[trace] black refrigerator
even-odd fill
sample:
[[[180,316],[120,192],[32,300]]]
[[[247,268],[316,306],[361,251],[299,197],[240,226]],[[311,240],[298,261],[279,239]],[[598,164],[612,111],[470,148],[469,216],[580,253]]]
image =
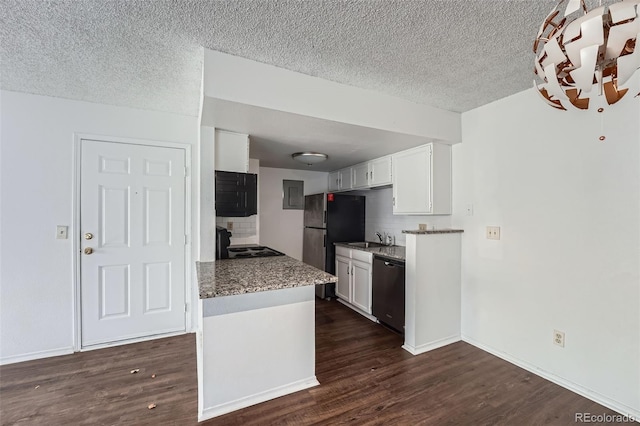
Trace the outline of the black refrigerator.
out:
[[[351,242],[364,241],[365,231],[365,196],[329,193],[321,193],[305,196],[303,246],[303,262],[335,275],[335,242]],[[316,285],[316,295],[321,298],[335,297],[335,284]]]

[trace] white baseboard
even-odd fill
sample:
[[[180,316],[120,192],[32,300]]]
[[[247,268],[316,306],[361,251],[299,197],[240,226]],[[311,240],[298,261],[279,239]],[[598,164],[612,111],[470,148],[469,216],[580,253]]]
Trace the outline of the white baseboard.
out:
[[[336,300],[340,303],[346,306],[365,317],[373,322],[379,323],[376,317],[363,311],[357,307],[337,297]]]
[[[4,365],[16,363],[51,357],[64,355],[68,355],[74,353],[73,347],[66,347],[57,349],[34,352],[19,355],[11,356],[0,358],[0,365]]]
[[[319,385],[315,376],[271,389],[239,399],[203,409],[202,413],[198,414],[198,422],[203,421],[263,402],[306,389]]]
[[[169,332],[150,335],[111,342],[105,343],[90,344],[84,345],[80,348],[81,352],[97,350],[112,347],[144,342],[147,341],[177,336],[187,334],[189,333],[183,330],[178,331],[173,331]]]
[[[401,347],[413,355],[417,355],[457,342],[461,340],[461,335],[454,335],[441,339],[430,342],[416,346],[415,347],[404,343]]]
[[[640,411],[582,386],[549,372],[509,354],[483,344],[467,336],[462,335],[462,341],[466,342],[493,355],[554,383],[571,391],[617,412],[625,416],[632,417],[635,421],[640,422]]]

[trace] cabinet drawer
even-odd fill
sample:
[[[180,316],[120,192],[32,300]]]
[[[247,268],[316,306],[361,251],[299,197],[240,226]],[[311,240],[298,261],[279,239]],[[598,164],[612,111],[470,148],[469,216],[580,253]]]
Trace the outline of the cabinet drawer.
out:
[[[372,258],[373,254],[369,252],[366,252],[361,250],[354,249],[352,252],[351,259],[361,261],[370,264],[372,263]]]
[[[340,246],[336,246],[336,256],[343,256],[349,258],[351,257],[351,249],[344,247]]]

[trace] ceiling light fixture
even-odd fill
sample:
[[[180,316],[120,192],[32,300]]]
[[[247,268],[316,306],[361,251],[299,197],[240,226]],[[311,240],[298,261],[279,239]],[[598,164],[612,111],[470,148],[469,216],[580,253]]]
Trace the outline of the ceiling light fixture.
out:
[[[319,163],[328,159],[328,155],[326,154],[314,152],[299,152],[291,155],[293,159],[297,160],[310,166],[314,164]]]
[[[603,94],[607,104],[611,105],[622,99],[629,89],[622,87],[640,67],[640,48],[636,49],[636,41],[640,34],[640,0],[623,0],[608,6],[600,6],[588,12],[584,0],[560,0],[558,4],[542,23],[533,47],[535,55],[534,86],[549,105],[560,110],[566,110],[566,106],[570,104],[579,109],[586,110],[596,102],[595,98]],[[601,106],[597,112],[604,111]]]

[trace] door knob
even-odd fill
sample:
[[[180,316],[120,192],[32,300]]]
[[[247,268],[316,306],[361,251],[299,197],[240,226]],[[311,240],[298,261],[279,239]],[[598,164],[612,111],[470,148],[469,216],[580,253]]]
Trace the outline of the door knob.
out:
[[[93,238],[93,234],[91,233],[85,233],[84,236],[85,240],[91,240]]]
[[[93,249],[90,247],[88,247],[84,249],[84,253],[85,255],[89,255],[93,253]]]

